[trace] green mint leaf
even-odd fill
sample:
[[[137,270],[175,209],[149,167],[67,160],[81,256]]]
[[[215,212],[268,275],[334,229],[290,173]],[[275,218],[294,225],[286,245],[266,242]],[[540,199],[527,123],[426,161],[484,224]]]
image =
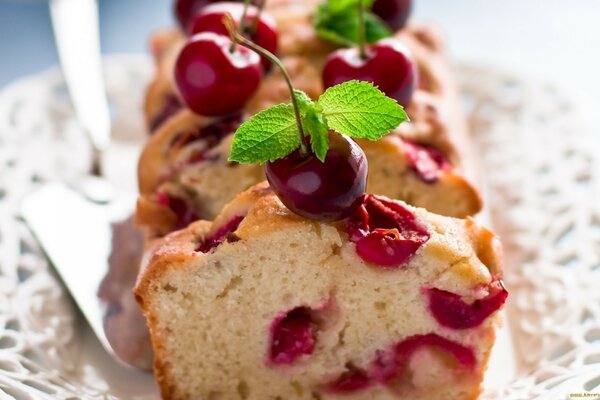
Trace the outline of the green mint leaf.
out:
[[[294,89],[294,94],[298,103],[299,109],[301,115],[305,115],[308,110],[313,108],[315,103],[312,100],[306,93],[300,90],[296,89]]]
[[[320,37],[325,40],[333,43],[345,46],[351,46],[359,43],[359,21],[357,0],[342,0],[332,1],[330,0],[320,5],[314,17],[315,30]],[[365,33],[367,42],[372,43],[386,37],[390,37],[392,33],[383,21],[370,11],[365,10]],[[366,3],[365,7],[369,7],[371,5]]]
[[[241,163],[252,163],[257,162],[262,163],[275,160],[284,157],[292,152],[300,146],[300,141],[293,109],[290,104],[280,104],[268,108],[255,115],[238,128],[233,139],[229,160]]]
[[[323,114],[319,112],[313,108],[309,109],[303,119],[303,127],[309,134],[311,138],[311,146],[312,150],[320,161],[324,162],[329,147],[328,130],[327,123]]]
[[[352,137],[376,140],[384,136],[403,122],[409,120],[404,110],[395,100],[388,97],[371,83],[352,80],[329,88],[322,94],[317,102],[316,107],[320,107],[330,129],[334,130]]]
[[[333,12],[339,12],[351,8],[357,8],[358,6],[359,0],[328,0],[324,2],[329,8]],[[363,5],[366,10],[370,9],[374,1],[375,0],[364,0]]]

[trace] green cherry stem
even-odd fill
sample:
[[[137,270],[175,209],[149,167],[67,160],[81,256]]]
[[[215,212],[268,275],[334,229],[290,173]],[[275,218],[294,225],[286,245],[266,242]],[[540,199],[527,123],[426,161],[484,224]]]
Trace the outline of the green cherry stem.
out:
[[[359,0],[358,3],[359,25],[358,38],[359,52],[360,56],[363,60],[368,58],[366,51],[366,41],[365,22],[365,18],[364,16],[365,12],[363,0]]]
[[[237,28],[237,33],[241,35],[243,35],[245,29],[247,12],[250,4],[250,0],[244,0],[244,6],[242,14],[241,19]],[[233,40],[232,46],[231,44],[230,52],[233,53],[235,52],[237,46],[237,42]]]
[[[308,148],[305,139],[304,130],[302,125],[302,121],[297,100],[292,82],[287,70],[279,58],[269,51],[247,39],[235,30],[235,24],[231,14],[226,14],[223,20],[223,22],[227,29],[230,37],[233,42],[246,46],[260,55],[265,57],[275,64],[280,69],[289,89],[297,126],[298,133],[300,138],[300,153],[304,155],[308,154]]]
[[[260,0],[260,1],[257,6],[257,12],[256,16],[253,21],[251,27],[249,31],[250,35],[254,34],[257,28],[259,20],[266,3],[266,0]]]

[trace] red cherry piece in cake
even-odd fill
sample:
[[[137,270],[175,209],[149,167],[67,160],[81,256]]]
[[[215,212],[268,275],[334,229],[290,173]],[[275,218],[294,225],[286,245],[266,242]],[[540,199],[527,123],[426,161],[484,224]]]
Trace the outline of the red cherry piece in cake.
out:
[[[490,284],[488,295],[484,298],[476,300],[470,304],[463,301],[460,296],[449,292],[434,288],[426,289],[429,302],[429,308],[432,314],[440,325],[454,329],[466,329],[478,326],[488,317],[503,306],[508,296],[508,292],[505,288],[500,280],[496,280]]]
[[[459,366],[470,369],[476,365],[476,357],[470,348],[434,333],[427,334],[411,336],[402,340],[387,350],[381,350],[377,351],[367,370],[352,367],[338,378],[325,385],[325,391],[335,393],[350,393],[360,391],[374,385],[388,385],[402,377],[414,353],[424,347],[432,347],[443,351],[454,358]]]
[[[224,16],[228,13],[232,16],[237,26],[240,22],[242,18],[244,8],[243,4],[232,2],[219,2],[208,6],[199,11],[194,17],[189,29],[189,34],[191,35],[202,32],[213,32],[221,35],[228,36],[228,32],[223,22]],[[245,24],[246,32],[253,28],[251,35],[243,34],[256,44],[269,51],[275,55],[277,52],[277,33],[275,21],[266,13],[262,12],[256,21],[256,18],[259,13],[257,8],[253,6],[249,6],[246,13]],[[265,70],[269,69],[271,63],[266,57],[261,57],[261,62]]]
[[[233,113],[240,110],[255,92],[259,85],[262,73],[258,54],[238,44],[232,52],[232,43],[229,38],[210,32],[202,32],[191,37],[181,51],[176,61],[175,68],[175,79],[179,91],[187,106],[198,114],[210,116],[221,116]]]
[[[298,150],[283,158],[265,164],[265,174],[272,188],[284,205],[297,214],[307,218],[325,221],[331,221],[343,219],[351,215],[361,203],[365,190],[368,166],[365,154],[359,146],[351,139],[343,135],[335,134],[329,134],[330,146],[323,163],[312,153],[303,156]]]
[[[436,182],[442,172],[452,169],[443,153],[433,147],[421,145],[407,140],[403,140],[403,151],[406,157],[408,163],[411,168],[419,177],[424,183],[432,183]]]
[[[206,238],[200,243],[196,249],[199,252],[206,253],[220,244],[226,241],[228,237],[232,232],[236,231],[245,216],[235,216],[224,225],[219,228],[214,234]]]
[[[181,109],[183,106],[181,102],[177,96],[172,93],[167,93],[164,97],[162,105],[158,112],[154,115],[149,124],[149,129],[152,134],[164,121]]]
[[[173,196],[164,192],[159,192],[157,195],[157,201],[158,203],[171,209],[176,216],[176,222],[172,229],[175,230],[181,229],[187,227],[192,222],[196,221],[199,217],[195,212],[191,204],[185,199]]]
[[[400,40],[393,38],[388,38],[366,47],[367,59],[361,58],[359,48],[340,49],[330,54],[323,70],[323,84],[327,88],[343,82],[356,79],[357,80],[371,82],[388,96],[395,99],[405,107],[409,104],[419,79],[417,66],[408,49]]]
[[[406,263],[429,238],[429,234],[426,228],[418,224],[413,213],[399,203],[380,196],[369,194],[348,221],[348,231],[349,239],[356,244],[357,254],[365,261],[387,268],[399,267]]]
[[[422,335],[415,335],[407,338],[398,343],[394,348],[394,352],[397,358],[401,360],[409,360],[416,350],[422,347],[433,347],[444,351],[455,359],[462,367],[469,368],[473,368],[476,364],[476,359],[473,350],[461,344],[433,333]],[[404,361],[403,365],[406,365],[406,361]]]
[[[349,393],[363,390],[373,385],[375,381],[369,377],[365,371],[360,369],[352,368],[347,372],[343,373],[337,380],[327,385],[327,391],[333,393]]]
[[[378,16],[394,31],[396,31],[404,27],[410,15],[412,7],[412,0],[375,0],[371,8],[373,12]]]
[[[271,327],[271,338],[269,354],[269,362],[278,365],[290,364],[298,360],[301,356],[311,354],[314,350],[316,339],[315,325],[311,316],[311,310],[307,307],[298,307],[280,316],[274,321]]]
[[[181,135],[177,135],[169,148],[176,151],[188,145],[193,144],[194,148],[190,155],[184,161],[181,167],[187,166],[205,161],[214,159],[214,155],[212,156],[208,154],[210,150],[214,148],[220,144],[224,138],[233,133],[239,126],[241,122],[241,114],[237,113],[222,118],[206,126],[202,127],[199,131],[193,132],[187,132]]]

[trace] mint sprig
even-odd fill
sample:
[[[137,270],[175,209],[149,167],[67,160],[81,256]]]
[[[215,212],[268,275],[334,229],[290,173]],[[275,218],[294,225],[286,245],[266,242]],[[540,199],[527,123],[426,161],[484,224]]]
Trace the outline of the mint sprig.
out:
[[[317,33],[321,38],[332,43],[344,46],[351,46],[360,43],[361,37],[359,11],[359,0],[329,0],[323,2],[318,8],[313,18],[313,22]],[[367,43],[373,43],[381,39],[392,36],[392,32],[382,20],[369,10],[374,0],[363,0],[363,5],[365,8],[364,19],[365,39]]]
[[[297,131],[296,121],[292,105],[288,104],[280,104],[271,107],[255,115],[249,120],[242,124],[236,131],[231,151],[228,160],[243,163],[248,163],[273,161],[286,156],[295,150],[300,146],[300,140]]]
[[[328,133],[330,129],[351,137],[376,140],[387,134],[401,123],[409,119],[401,106],[370,83],[353,80],[328,88],[315,103],[303,92],[295,90],[294,94],[299,107],[304,134],[310,137],[311,150],[323,162],[329,146]],[[282,158],[300,147],[300,139],[292,106],[280,104],[260,112],[242,124],[235,133],[229,160],[241,163],[262,163]]]

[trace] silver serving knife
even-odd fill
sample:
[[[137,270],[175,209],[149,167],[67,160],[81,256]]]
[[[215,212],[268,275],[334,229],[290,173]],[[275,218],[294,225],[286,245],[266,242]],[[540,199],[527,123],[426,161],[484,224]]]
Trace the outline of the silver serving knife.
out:
[[[108,204],[99,204],[90,201],[80,193],[61,183],[48,183],[24,199],[21,205],[20,214],[31,230],[64,283],[102,345],[108,353],[121,362],[125,361],[115,353],[104,331],[104,310],[98,297],[99,286],[108,270],[108,259],[111,254],[112,222],[130,216],[135,196],[120,195]]]
[[[103,79],[99,29],[98,6],[96,0],[50,0],[50,13],[61,66],[78,120],[89,136],[93,146],[92,174],[100,177],[101,171],[102,154],[107,148],[110,140],[111,126],[110,112]]]
[[[76,182],[48,184],[25,198],[22,204],[21,215],[34,234],[104,348],[117,360],[122,361],[113,349],[104,330],[103,310],[98,295],[99,285],[108,270],[108,260],[111,253],[111,222],[129,216],[134,208],[135,195],[118,195],[114,187],[101,177],[103,155],[109,144],[111,133],[111,118],[103,79],[99,36],[98,7],[96,0],[50,0],[50,13],[63,74],[79,123],[89,138],[94,153],[89,174]]]

